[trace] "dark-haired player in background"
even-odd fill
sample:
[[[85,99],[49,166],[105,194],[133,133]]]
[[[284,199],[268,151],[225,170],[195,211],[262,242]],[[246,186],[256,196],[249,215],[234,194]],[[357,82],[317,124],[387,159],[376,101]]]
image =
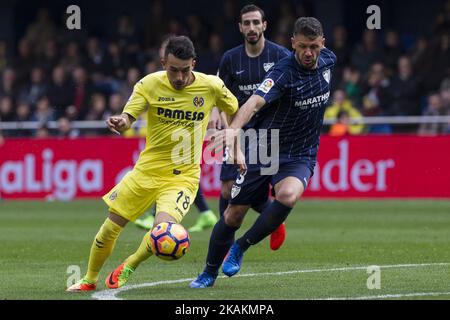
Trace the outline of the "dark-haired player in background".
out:
[[[336,62],[335,54],[324,47],[325,41],[321,24],[318,20],[312,17],[301,17],[295,23],[293,35],[291,40],[294,53],[277,63],[256,91],[240,109],[234,118],[228,130],[223,130],[214,134],[213,145],[219,147],[227,136],[226,143],[229,150],[234,150],[234,142],[240,131],[252,118],[256,112],[260,116],[255,129],[267,129],[267,134],[271,135],[271,130],[279,130],[279,155],[278,170],[271,175],[261,175],[262,164],[240,164],[241,174],[233,186],[241,192],[235,192],[224,214],[214,228],[211,237],[207,261],[204,271],[189,286],[193,288],[203,288],[212,286],[218,274],[219,267],[223,260],[222,271],[228,276],[233,276],[240,270],[244,253],[250,246],[256,244],[269,235],[283,223],[306,188],[315,166],[324,113],[330,93],[331,70]],[[252,203],[265,203],[270,183],[275,188],[275,200],[262,212],[253,225],[243,236],[233,243],[235,232],[241,225],[245,215]]]
[[[255,5],[246,5],[241,9],[240,16],[239,28],[244,38],[244,43],[224,53],[220,63],[218,75],[230,90],[237,97],[240,107],[246,102],[258,87],[271,67],[280,60],[290,54],[289,50],[264,38],[264,32],[267,27],[267,23],[264,11]],[[234,182],[238,176],[238,166],[231,164],[222,163],[220,178],[222,182],[219,208],[221,217],[228,205],[231,195],[231,189]],[[270,246],[272,250],[276,250],[283,244],[285,237],[285,226],[283,224],[272,233],[270,240]],[[260,214],[272,201],[268,198],[266,202],[252,208]],[[253,127],[253,123],[248,123],[243,130]]]

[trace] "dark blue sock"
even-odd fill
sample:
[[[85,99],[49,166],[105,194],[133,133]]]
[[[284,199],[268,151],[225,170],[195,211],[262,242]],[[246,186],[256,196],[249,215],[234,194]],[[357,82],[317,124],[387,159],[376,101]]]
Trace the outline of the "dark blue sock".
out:
[[[225,199],[221,193],[219,203],[219,208],[220,216],[222,217],[225,211],[228,206],[229,202],[229,199]]]
[[[199,187],[194,203],[197,207],[200,213],[210,210],[208,205],[206,201],[202,192],[201,188]]]
[[[274,200],[270,206],[269,206],[262,212],[253,225],[242,237],[237,240],[237,242],[244,251],[248,249],[250,245],[256,244],[269,235],[281,225],[285,220],[289,214],[292,208],[285,206],[280,201]]]
[[[271,205],[273,201],[270,199],[266,199],[268,200],[264,203],[256,206],[254,206],[251,208],[257,212],[257,213],[261,214],[265,209]]]
[[[224,218],[222,215],[219,220],[214,227],[210,237],[208,252],[206,262],[206,266],[204,271],[214,275],[217,275],[224,258],[234,241],[235,231],[239,228],[230,227],[225,224]]]

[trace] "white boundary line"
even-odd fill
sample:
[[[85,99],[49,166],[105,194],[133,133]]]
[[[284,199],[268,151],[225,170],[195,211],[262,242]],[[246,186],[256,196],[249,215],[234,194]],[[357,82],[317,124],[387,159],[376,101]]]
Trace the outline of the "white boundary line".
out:
[[[446,295],[450,295],[450,292],[424,292],[420,293],[410,293],[390,294],[378,295],[370,296],[348,297],[333,297],[321,299],[315,299],[318,300],[370,300],[383,299],[394,298],[415,297],[435,296]]]
[[[189,282],[196,278],[183,278],[185,279],[168,280],[132,285],[128,285],[118,289],[109,289],[100,291],[92,294],[92,298],[100,300],[123,300],[117,297],[119,293],[130,290],[147,287],[152,287],[160,285]],[[323,269],[317,269],[295,270],[279,272],[252,273],[248,274],[239,274],[234,277],[252,277],[270,275],[272,276],[304,273],[332,272],[362,270],[367,270],[367,266],[356,266],[352,267],[347,267]],[[350,297],[322,298],[316,298],[321,300],[334,299],[338,300],[345,299],[372,299],[395,298],[418,296],[433,296],[450,294],[450,292],[432,292],[428,293],[416,293],[394,294],[378,295],[372,296]],[[412,268],[432,266],[448,266],[450,263],[426,263],[422,264],[402,264],[378,266],[383,269],[390,268]],[[225,276],[221,276],[218,278],[226,278]]]

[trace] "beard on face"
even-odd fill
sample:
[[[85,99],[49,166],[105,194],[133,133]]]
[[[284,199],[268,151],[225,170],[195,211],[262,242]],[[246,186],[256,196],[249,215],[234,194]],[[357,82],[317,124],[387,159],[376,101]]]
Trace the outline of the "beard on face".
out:
[[[317,58],[315,60],[314,57],[310,57],[309,59],[302,59],[298,54],[297,56],[297,60],[300,62],[301,66],[305,68],[306,69],[312,69],[314,68],[316,64]]]
[[[260,39],[262,35],[262,33],[258,34],[259,33],[248,33],[245,37],[245,38],[248,43],[253,45],[257,43]],[[249,38],[252,37],[252,39]]]

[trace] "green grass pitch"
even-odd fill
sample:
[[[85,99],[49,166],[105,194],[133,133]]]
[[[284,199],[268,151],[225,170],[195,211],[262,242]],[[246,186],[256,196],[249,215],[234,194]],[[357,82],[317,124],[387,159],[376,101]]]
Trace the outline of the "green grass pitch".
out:
[[[243,266],[239,275],[232,278],[220,277],[213,288],[198,290],[188,288],[189,279],[195,277],[202,270],[207,250],[210,231],[191,234],[191,247],[189,253],[179,261],[168,262],[152,257],[141,265],[133,275],[127,289],[115,294],[116,298],[127,299],[313,299],[342,298],[431,299],[450,299],[450,201],[428,200],[379,200],[375,201],[361,200],[345,201],[323,200],[304,200],[299,202],[287,220],[287,239],[282,248],[274,252],[269,249],[268,239],[249,249],[244,258]],[[100,200],[66,202],[0,201],[0,299],[92,299],[92,293],[73,294],[64,292],[70,275],[70,266],[79,266],[84,275],[92,240],[106,216],[106,207]],[[114,251],[102,270],[98,290],[103,297],[110,298],[113,291],[105,292],[104,277],[136,249],[144,232],[130,223],[122,233]],[[367,267],[371,265],[380,266],[380,289],[367,289]],[[238,232],[238,237],[252,224],[257,215],[250,211],[243,226]],[[194,207],[182,223],[188,227],[194,223],[197,212]],[[217,208],[217,201],[210,201],[211,208]]]

